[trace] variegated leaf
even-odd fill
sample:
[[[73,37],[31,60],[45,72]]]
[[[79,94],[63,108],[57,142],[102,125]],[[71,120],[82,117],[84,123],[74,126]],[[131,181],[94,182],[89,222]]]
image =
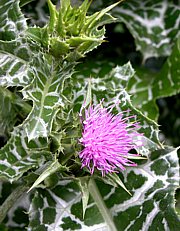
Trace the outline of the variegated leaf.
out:
[[[170,55],[163,66],[161,71],[159,72],[157,76],[154,80],[153,85],[153,95],[155,95],[156,96],[152,98],[158,98],[170,96],[177,94],[180,92],[180,67],[179,63],[180,49],[180,37],[179,37],[176,42],[173,48],[172,54]]]
[[[0,218],[1,222],[4,216],[6,216],[3,222],[0,223],[0,229],[1,231],[12,230],[24,231],[28,224],[28,216],[26,212],[28,211],[30,203],[30,194],[27,194],[27,189],[28,187],[22,184],[22,182],[19,184],[16,183],[12,184],[8,182],[0,182]]]
[[[93,182],[90,189],[91,194],[84,219],[83,218],[83,211],[81,198],[81,194],[75,182],[68,180],[59,180],[57,175],[52,178],[51,181],[57,182],[55,187],[44,190],[40,189],[36,192],[29,211],[30,219],[29,231],[42,230],[46,231],[81,230],[93,231],[102,230],[124,231],[137,230],[147,231],[156,230],[162,230],[166,231],[173,230],[179,230],[180,226],[180,221],[174,209],[174,192],[179,183],[178,160],[177,153],[177,149],[168,148],[155,151],[149,156],[149,160],[141,164],[136,168],[128,168],[124,173],[124,180],[127,188],[131,192],[132,196],[121,188],[115,188],[98,181]]]
[[[26,86],[31,80],[32,79],[29,80],[27,76],[28,68],[28,62],[30,58],[31,54],[30,55],[30,50],[28,47],[25,39],[18,39],[15,41],[0,41],[0,85],[9,87],[10,86]]]
[[[106,225],[103,221],[103,219],[92,199],[89,206],[86,211],[85,220],[82,219],[83,213],[82,214],[81,195],[78,185],[70,180],[64,181],[59,181],[57,185],[51,191],[50,189],[44,190],[39,189],[36,193],[34,198],[30,207],[29,215],[30,219],[29,231],[32,231],[36,229],[51,230],[55,230],[59,231],[66,230],[97,230],[101,228],[106,227]]]
[[[24,36],[23,33],[26,28],[27,28],[26,21],[23,14],[22,14],[20,9],[19,6],[19,0],[8,0],[10,1],[5,0],[1,0],[0,4],[1,8],[0,21],[0,40],[9,41],[16,39],[16,38]]]
[[[46,57],[41,55],[35,59],[34,65],[32,70],[30,74],[33,76],[33,81],[27,87],[23,89],[23,93],[24,99],[33,100],[33,108],[23,124],[24,128],[29,140],[35,139],[38,137],[47,137],[51,131],[53,119],[59,109],[60,105],[62,108],[67,101],[67,100],[62,94],[66,79],[71,77],[73,70],[74,64],[65,64],[61,66],[57,72],[56,62],[48,56]]]
[[[128,84],[128,91],[132,96],[132,101],[133,105],[137,107],[137,108],[145,113],[145,115],[154,120],[157,121],[158,117],[158,111],[156,103],[156,99],[164,97],[169,96],[176,94],[180,92],[180,69],[179,65],[180,43],[180,39],[178,39],[173,49],[173,51],[163,66],[161,71],[157,73],[149,72],[146,70],[137,70],[134,78],[131,78]]]
[[[0,85],[5,86],[25,86],[29,81],[27,78],[28,61],[30,60],[31,55],[31,51],[27,43],[27,39],[25,37],[25,31],[27,28],[26,21],[23,15],[20,10],[19,5],[19,1],[12,0],[8,1],[4,0],[1,0],[0,5],[1,9],[0,20]]]
[[[23,173],[28,171],[30,169],[35,168],[42,165],[46,160],[46,158],[51,158],[50,152],[48,150],[47,144],[46,140],[41,139],[34,141],[28,142],[28,138],[25,135],[23,130],[21,126],[15,128],[11,135],[11,137],[8,142],[0,151],[0,178],[3,179],[7,180],[11,182],[15,181],[20,178],[23,174]]]
[[[135,40],[136,45],[136,49],[142,53],[145,61],[148,57],[170,56],[172,49],[172,47],[178,36],[179,32],[179,27],[180,19],[179,15],[180,11],[180,7],[179,0],[175,1],[169,0],[160,0],[156,1],[148,0],[141,1],[133,0],[129,0],[123,2],[112,11],[113,16],[114,16],[121,22],[125,23],[125,24],[133,36]],[[108,3],[104,0],[97,0],[93,6],[97,11],[97,6],[102,8],[102,7],[115,1],[108,1]]]

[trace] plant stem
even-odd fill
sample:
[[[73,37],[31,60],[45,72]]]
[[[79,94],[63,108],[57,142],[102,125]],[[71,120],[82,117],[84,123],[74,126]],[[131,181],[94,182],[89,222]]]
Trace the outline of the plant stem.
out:
[[[15,189],[13,191],[7,198],[4,202],[0,207],[0,225],[1,223],[4,219],[6,216],[6,215],[8,212],[13,206],[22,195],[26,192],[27,192],[27,191],[29,187],[26,185],[21,185],[19,186]]]
[[[102,216],[108,227],[108,230],[111,231],[117,231],[117,229],[114,224],[113,219],[107,208],[99,191],[94,180],[91,178],[89,182],[89,189],[90,193],[94,200]]]

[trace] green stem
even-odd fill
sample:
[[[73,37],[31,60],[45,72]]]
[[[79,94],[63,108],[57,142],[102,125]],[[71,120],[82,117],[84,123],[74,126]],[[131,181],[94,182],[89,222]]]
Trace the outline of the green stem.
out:
[[[13,206],[22,195],[26,192],[27,192],[27,191],[29,187],[26,185],[21,185],[19,186],[14,190],[13,191],[7,198],[4,202],[0,207],[0,225],[1,223],[4,219],[6,216],[6,215],[8,212]]]
[[[107,230],[116,231],[117,231],[117,229],[114,224],[113,219],[107,208],[99,191],[94,180],[91,178],[89,182],[89,191],[95,202],[101,214],[109,229]]]

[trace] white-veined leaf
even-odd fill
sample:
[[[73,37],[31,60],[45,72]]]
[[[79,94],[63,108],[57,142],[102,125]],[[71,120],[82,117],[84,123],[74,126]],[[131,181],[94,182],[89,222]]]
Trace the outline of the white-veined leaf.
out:
[[[149,231],[158,230],[166,231],[173,230],[179,230],[180,226],[180,221],[174,209],[174,195],[175,189],[179,184],[179,169],[177,153],[177,149],[167,148],[152,152],[148,160],[136,167],[129,168],[123,173],[124,177],[124,182],[129,191],[131,192],[132,196],[127,193],[124,189],[115,187],[105,184],[100,181],[96,181],[96,185],[92,186],[91,193],[96,191],[97,195],[90,197],[86,212],[83,220],[83,210],[80,191],[76,183],[70,180],[58,180],[58,176],[54,177],[57,186],[44,190],[39,189],[36,193],[29,211],[30,220],[29,231],[32,231],[37,229],[47,231],[58,230],[56,231],[71,230],[93,231],[104,230],[128,231],[135,230]]]

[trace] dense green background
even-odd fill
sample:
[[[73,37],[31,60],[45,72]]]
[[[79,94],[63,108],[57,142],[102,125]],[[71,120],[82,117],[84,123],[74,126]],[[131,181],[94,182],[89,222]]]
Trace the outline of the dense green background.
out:
[[[166,0],[150,1],[146,0],[142,4],[134,0],[129,0],[119,6],[111,13],[118,18],[118,22],[106,26],[106,42],[90,53],[85,59],[81,60],[79,64],[76,68],[77,72],[74,79],[74,85],[76,86],[79,80],[81,88],[84,83],[82,79],[90,76],[94,79],[100,77],[102,86],[108,88],[110,83],[102,83],[107,78],[106,74],[112,75],[111,70],[118,65],[121,66],[130,61],[136,73],[135,78],[131,78],[126,87],[127,92],[131,95],[132,104],[160,124],[160,138],[163,143],[176,147],[180,145],[180,134],[179,109],[180,105],[179,88],[179,66],[177,59],[179,56],[179,45],[177,28],[178,14],[179,10],[177,1]],[[149,162],[139,164],[140,171],[146,167],[147,172],[144,176],[135,170],[127,170],[126,187],[135,194],[136,189],[143,187],[148,179],[149,168],[154,173],[153,178],[154,186],[151,188],[146,187],[147,192],[144,196],[145,201],[131,208],[124,209],[124,213],[118,212],[114,219],[115,224],[125,230],[132,218],[136,230],[140,229],[146,217],[154,208],[154,201],[158,202],[160,212],[158,213],[149,230],[156,230],[157,221],[167,220],[170,224],[171,230],[176,231],[179,227],[174,224],[178,221],[171,206],[168,211],[168,205],[173,203],[172,195],[175,183],[173,179],[175,172],[170,170],[178,166],[170,159],[174,149],[166,149],[165,151],[159,150],[152,153]],[[63,199],[67,202],[69,211],[78,218],[78,222],[69,216],[62,218],[64,224],[60,226],[65,229],[69,228],[76,229],[81,228],[80,223],[88,226],[96,224],[103,224],[104,221],[97,207],[93,203],[93,198],[90,198],[89,203],[90,207],[87,211],[84,223],[82,217],[82,207],[80,201],[80,195],[76,184],[69,182],[65,182],[66,187],[56,184],[52,190],[46,190],[38,189],[34,197],[31,194],[23,203],[17,206],[19,208],[10,212],[3,223],[0,227],[3,231],[10,230],[24,230],[24,227],[28,225],[28,218],[24,211],[30,211],[30,227],[38,230],[45,230],[44,225],[39,222],[40,213],[43,212],[43,222],[50,224],[54,222],[55,218],[55,208],[61,208],[61,200],[55,201],[56,196]],[[0,88],[0,96],[1,114],[4,120],[0,121],[2,129],[0,132],[0,145],[3,146],[9,138],[9,132],[13,130],[14,125],[20,124],[29,112],[31,108],[20,101],[21,94],[17,93],[19,89],[12,86],[5,90]],[[48,8],[44,1],[21,0],[23,14],[29,19],[27,21],[28,25],[37,25],[42,26],[48,21]],[[151,19],[157,17],[156,9],[163,9],[165,5],[164,20],[163,28],[158,25],[153,28],[152,33],[148,33],[148,28],[144,25],[139,24],[138,17],[143,20],[146,14]],[[106,206],[114,214],[113,206],[132,199],[126,192],[121,189],[114,189],[115,194],[106,199]],[[4,183],[1,192],[0,203],[16,188],[17,184]],[[108,1],[94,0],[89,12],[93,12],[104,7],[115,1]],[[36,157],[38,150],[33,150],[33,152],[28,153],[31,157],[31,164],[38,165],[44,163],[45,151],[36,163]],[[111,186],[105,185],[101,182],[97,181],[97,185],[102,196],[105,196],[111,192]],[[1,33],[1,40],[9,40],[17,36],[17,33]],[[16,135],[13,142],[20,144],[27,141],[21,138],[21,131],[15,129],[14,133],[19,135],[18,139]],[[140,89],[148,86],[152,87],[153,99],[149,99],[149,89],[142,90]],[[177,190],[176,196],[177,200],[177,211],[180,210],[179,198],[180,194]],[[1,44],[1,50],[9,51],[11,47],[5,46],[6,42]],[[4,224],[14,221],[14,227],[6,229]],[[159,179],[158,176],[163,177],[165,183],[171,186],[167,189]],[[159,48],[156,45],[160,43],[162,39],[169,42]],[[171,33],[167,32],[167,38],[162,36],[162,30],[167,31],[171,28]],[[105,93],[100,91],[93,91],[100,98]],[[22,171],[26,172],[31,167],[25,164]],[[9,17],[12,21],[17,19],[11,12]],[[150,44],[142,42],[140,38],[147,38]],[[157,190],[152,200],[148,197]],[[77,99],[77,109],[82,100]],[[118,80],[110,76],[112,83]],[[56,182],[58,178],[54,175],[52,181]],[[71,204],[72,195],[75,199],[75,203]],[[6,152],[6,148],[1,153],[1,158]],[[33,198],[30,209],[28,208],[29,202]],[[18,41],[20,47],[25,40]],[[34,147],[33,142],[29,144],[30,149]],[[172,82],[174,87],[169,87],[169,81]],[[50,74],[47,66],[46,77]],[[27,56],[23,54],[28,60],[28,50],[26,50]],[[21,112],[24,104],[26,110]],[[3,66],[2,71],[9,69]],[[21,228],[15,228],[18,223]],[[17,32],[22,30],[17,27]],[[16,98],[11,94],[16,93]],[[167,213],[161,212],[167,209]],[[164,227],[158,227],[165,231]],[[122,216],[127,219],[121,220]],[[0,1],[1,4],[7,1]],[[133,17],[130,12],[134,12]],[[127,64],[128,72],[130,68]],[[136,216],[141,218],[136,220]],[[111,96],[109,92],[106,95]],[[160,172],[157,166],[160,166]],[[14,181],[15,176],[12,173]],[[105,192],[100,190],[104,188]],[[112,70],[116,73],[116,69]],[[2,108],[6,108],[3,112]],[[20,152],[24,152],[21,148]],[[63,197],[67,194],[67,198]],[[22,54],[17,54],[21,57]],[[135,184],[133,179],[136,179]]]

